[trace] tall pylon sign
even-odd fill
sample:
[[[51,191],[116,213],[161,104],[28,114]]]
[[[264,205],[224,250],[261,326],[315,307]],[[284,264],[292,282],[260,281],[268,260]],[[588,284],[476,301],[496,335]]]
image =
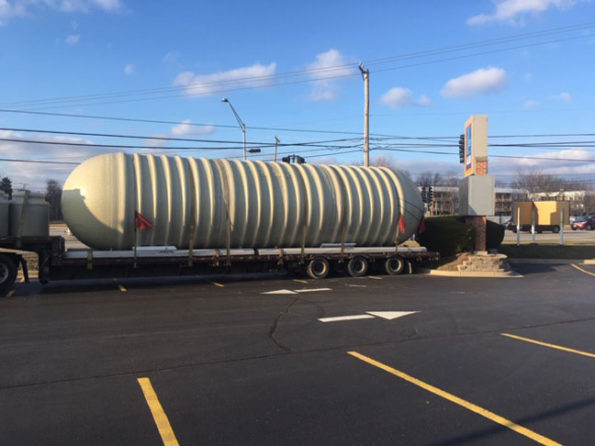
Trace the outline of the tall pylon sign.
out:
[[[472,115],[465,124],[464,143],[464,157],[465,177],[472,175],[485,176],[488,172],[488,115]]]
[[[459,189],[459,212],[466,217],[466,222],[474,227],[474,251],[487,252],[487,216],[494,215],[495,211],[494,193],[495,189],[495,176],[488,176],[488,115],[472,115],[465,124],[465,130],[459,141],[459,152],[460,160],[464,165],[464,177]]]

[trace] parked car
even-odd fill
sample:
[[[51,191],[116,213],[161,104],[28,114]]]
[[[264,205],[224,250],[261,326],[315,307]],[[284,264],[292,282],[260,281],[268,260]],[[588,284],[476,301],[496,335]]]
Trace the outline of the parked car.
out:
[[[508,230],[514,231],[516,225],[515,224],[512,219],[510,219],[503,223],[503,225],[507,231]]]
[[[595,229],[595,215],[587,215],[583,216],[577,217],[571,225],[571,230],[591,230]]]

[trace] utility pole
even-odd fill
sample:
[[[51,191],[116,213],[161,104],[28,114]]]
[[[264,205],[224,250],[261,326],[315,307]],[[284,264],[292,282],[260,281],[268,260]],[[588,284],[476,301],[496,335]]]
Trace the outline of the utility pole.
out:
[[[277,159],[278,145],[280,141],[276,135],[275,138],[275,143],[274,158],[274,162],[277,162]]]
[[[363,63],[360,63],[359,66],[364,82],[364,99],[365,103],[364,108],[364,167],[369,167],[369,70],[364,68]]]

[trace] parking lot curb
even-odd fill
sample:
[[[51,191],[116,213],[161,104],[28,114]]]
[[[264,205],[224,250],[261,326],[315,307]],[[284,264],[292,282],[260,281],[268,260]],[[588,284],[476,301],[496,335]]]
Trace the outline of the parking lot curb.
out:
[[[522,258],[512,258],[508,258],[509,263],[513,264],[520,263],[546,264],[564,264],[581,263],[585,263],[588,261],[584,259],[544,259]]]
[[[432,270],[428,273],[433,276],[450,277],[457,277],[480,278],[520,278],[525,277],[522,275],[512,271],[504,272],[472,271],[454,271],[436,270]]]

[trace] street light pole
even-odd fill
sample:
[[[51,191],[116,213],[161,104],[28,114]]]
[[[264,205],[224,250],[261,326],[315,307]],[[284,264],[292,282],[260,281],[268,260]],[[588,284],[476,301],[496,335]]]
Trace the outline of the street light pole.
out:
[[[241,119],[233,106],[230,101],[226,98],[222,98],[220,102],[228,103],[241,129],[243,133],[243,159],[245,162],[247,158],[246,137],[246,127],[244,123]]]
[[[276,135],[275,138],[275,145],[274,158],[274,162],[277,162],[277,153],[278,145],[280,141]]]
[[[364,83],[365,102],[364,107],[364,166],[367,167],[369,166],[369,70],[364,68],[363,63],[360,63],[359,68],[361,72]]]

